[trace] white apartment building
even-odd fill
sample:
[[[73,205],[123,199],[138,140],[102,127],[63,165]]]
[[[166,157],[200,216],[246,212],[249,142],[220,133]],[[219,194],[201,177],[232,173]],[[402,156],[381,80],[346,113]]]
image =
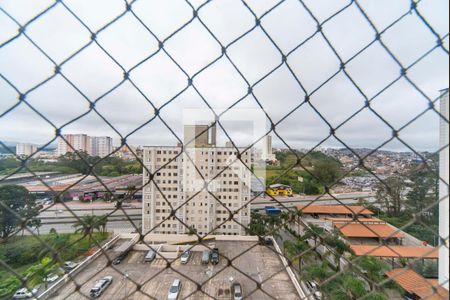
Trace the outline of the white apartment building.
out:
[[[36,152],[38,150],[38,146],[34,144],[26,143],[20,143],[16,144],[16,155],[19,156],[29,156]]]
[[[56,152],[58,156],[64,155],[71,152],[78,151],[83,151],[89,153],[91,148],[90,137],[85,134],[65,134],[62,138],[58,136],[57,143],[57,148]]]
[[[105,136],[101,137],[91,137],[91,146],[90,155],[95,156],[101,157],[105,157],[109,155],[113,152],[113,143],[112,138]]]
[[[272,136],[268,135],[264,137],[263,141],[262,156],[262,160],[268,160],[272,161],[276,160],[276,158],[275,154],[273,154],[272,140]]]
[[[148,171],[154,174],[153,180],[149,183],[150,177],[148,172],[144,168],[144,184],[148,183],[143,189],[143,233],[176,234],[187,233],[191,230],[195,230],[198,234],[203,235],[214,232],[215,234],[246,235],[245,228],[250,222],[250,205],[246,205],[250,199],[251,175],[250,169],[252,158],[250,151],[241,154],[241,158],[244,163],[236,159],[237,153],[236,149],[224,147],[190,148],[185,149],[185,153],[181,153],[181,147],[145,147],[143,151],[144,164]],[[202,189],[206,182],[211,182],[208,189],[213,195]],[[229,220],[230,212],[235,213],[234,219],[242,225]],[[176,211],[176,215],[182,222],[171,216],[172,207]]]
[[[87,153],[92,156],[96,156],[103,157],[107,156],[113,152],[113,147],[112,138],[104,136],[105,137],[92,137],[85,134],[67,134],[63,135],[64,139],[59,137],[58,136],[57,143],[57,148],[56,152],[57,156],[65,155],[67,153],[78,151],[82,151]]]

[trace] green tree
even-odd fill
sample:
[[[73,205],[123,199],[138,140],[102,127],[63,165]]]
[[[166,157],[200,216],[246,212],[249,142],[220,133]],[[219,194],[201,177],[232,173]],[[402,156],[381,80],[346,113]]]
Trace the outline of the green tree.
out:
[[[85,215],[80,218],[73,226],[74,228],[75,226],[75,233],[82,233],[85,237],[87,236],[89,240],[89,245],[91,245],[92,233],[93,235],[94,230],[96,230],[100,231],[100,227],[101,221],[100,221],[98,216],[92,215]]]
[[[106,228],[108,220],[108,215],[105,214],[105,215],[100,216],[98,219],[99,227],[101,228],[101,232],[104,233],[106,232]]]
[[[26,188],[16,185],[5,185],[0,187],[0,237],[4,239],[7,237],[22,223],[21,218],[26,219],[26,225],[35,224],[33,220],[39,213],[38,207],[36,206],[35,197],[28,192]]]
[[[374,282],[378,283],[382,281],[384,277],[384,272],[389,269],[389,266],[387,265],[379,259],[375,257],[363,256],[358,262],[358,263],[361,268],[366,274],[367,276],[370,280],[368,281],[370,288],[371,291],[373,291],[375,287],[374,286]]]
[[[378,183],[376,187],[376,197],[381,206],[384,208],[388,215],[396,217],[400,216],[401,212],[404,202],[403,196],[405,188],[404,179],[399,176],[392,176],[385,179],[382,183]]]
[[[21,281],[15,276],[11,276],[1,281],[0,282],[0,299],[11,299],[7,297],[9,296],[10,297],[21,285]]]
[[[309,224],[308,228],[307,226],[306,228],[306,232],[304,238],[306,239],[313,238],[314,242],[314,245],[317,245],[317,239],[321,237],[325,232],[324,228],[319,226],[315,224]]]
[[[407,203],[417,216],[426,222],[433,221],[437,224],[438,216],[438,206],[433,207],[430,211],[426,211],[426,208],[434,203],[438,200],[438,171],[437,164],[431,160],[430,167],[429,169],[424,163],[413,167],[409,172],[408,177],[411,183],[409,185],[411,189],[407,195]]]
[[[309,245],[304,241],[300,239],[295,239],[297,240],[286,240],[283,242],[283,246],[286,254],[287,254],[291,261],[295,260],[296,258],[298,261],[298,270],[301,275],[302,269],[302,261],[307,257],[311,256],[314,252],[311,251],[305,252],[310,249]]]
[[[363,297],[366,293],[364,282],[352,274],[346,274],[343,279],[342,282],[342,286],[345,291],[349,296],[352,299],[357,299]]]
[[[26,274],[27,283],[31,286],[35,286],[43,283],[46,290],[48,286],[47,276],[52,273],[53,273],[58,269],[58,265],[54,263],[54,261],[49,257],[44,257],[38,264],[31,267],[27,269]]]
[[[336,263],[337,270],[340,270],[340,259],[345,252],[351,252],[351,250],[349,246],[340,238],[338,234],[334,233],[325,237],[324,242],[327,246],[333,250],[332,253],[334,257],[334,259]]]
[[[328,266],[326,262],[322,262],[321,264],[310,264],[303,268],[302,272],[306,280],[313,280],[322,281],[326,279],[330,276],[330,274]]]
[[[314,176],[322,185],[329,186],[333,184],[340,178],[341,170],[341,164],[337,161],[331,158],[319,160],[314,163],[314,169],[311,171]]]

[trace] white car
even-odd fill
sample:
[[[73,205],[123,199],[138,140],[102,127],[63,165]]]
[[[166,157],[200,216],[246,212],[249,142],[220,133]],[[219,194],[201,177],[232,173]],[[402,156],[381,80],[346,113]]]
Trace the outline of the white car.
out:
[[[322,297],[322,293],[319,291],[319,287],[317,283],[314,281],[307,281],[307,283],[308,287],[312,290],[314,297],[316,300],[320,300],[324,297]]]
[[[26,288],[22,288],[18,290],[17,290],[13,296],[13,299],[27,299],[32,298],[37,295],[38,290],[35,288],[33,288],[31,292]]]
[[[70,271],[76,268],[78,265],[77,263],[70,261],[66,261],[68,262],[65,262],[63,267],[66,271]]]
[[[181,289],[181,283],[180,279],[175,279],[171,286],[169,290],[168,296],[168,300],[174,300],[178,299]]]
[[[48,275],[47,276],[45,279],[46,282],[51,283],[57,280],[60,277],[56,274],[52,273]]]
[[[189,250],[187,250],[184,252],[183,253],[180,258],[180,260],[182,264],[186,264],[188,262],[190,255],[190,254]]]
[[[234,283],[232,286],[233,300],[243,300],[243,292],[242,287],[240,283]]]
[[[90,295],[92,298],[96,298],[100,296],[112,282],[113,278],[112,276],[105,276],[104,278],[96,282],[95,286],[90,290]]]

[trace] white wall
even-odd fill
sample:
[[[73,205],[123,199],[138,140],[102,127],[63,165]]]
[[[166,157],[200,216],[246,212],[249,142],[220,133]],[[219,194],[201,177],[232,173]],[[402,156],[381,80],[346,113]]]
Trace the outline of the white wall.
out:
[[[440,112],[446,119],[446,121],[441,118],[440,123],[440,147],[442,148],[446,146],[440,153],[440,166],[439,175],[444,181],[440,180],[439,185],[439,198],[441,201],[439,205],[439,233],[440,237],[445,239],[445,245],[440,245],[439,254],[439,283],[444,285],[448,290],[449,286],[449,228],[449,196],[448,192],[449,176],[449,149],[448,145],[449,141],[449,128],[448,124],[449,116],[449,101],[448,89],[443,91],[442,91],[440,103]]]

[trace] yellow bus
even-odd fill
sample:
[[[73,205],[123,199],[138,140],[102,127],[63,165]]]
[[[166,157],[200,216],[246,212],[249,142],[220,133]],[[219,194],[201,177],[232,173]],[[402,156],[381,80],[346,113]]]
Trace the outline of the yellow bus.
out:
[[[293,196],[293,192],[291,187],[287,185],[281,184],[272,184],[274,185],[270,185],[266,190],[266,193],[271,196],[286,196],[291,197]]]

